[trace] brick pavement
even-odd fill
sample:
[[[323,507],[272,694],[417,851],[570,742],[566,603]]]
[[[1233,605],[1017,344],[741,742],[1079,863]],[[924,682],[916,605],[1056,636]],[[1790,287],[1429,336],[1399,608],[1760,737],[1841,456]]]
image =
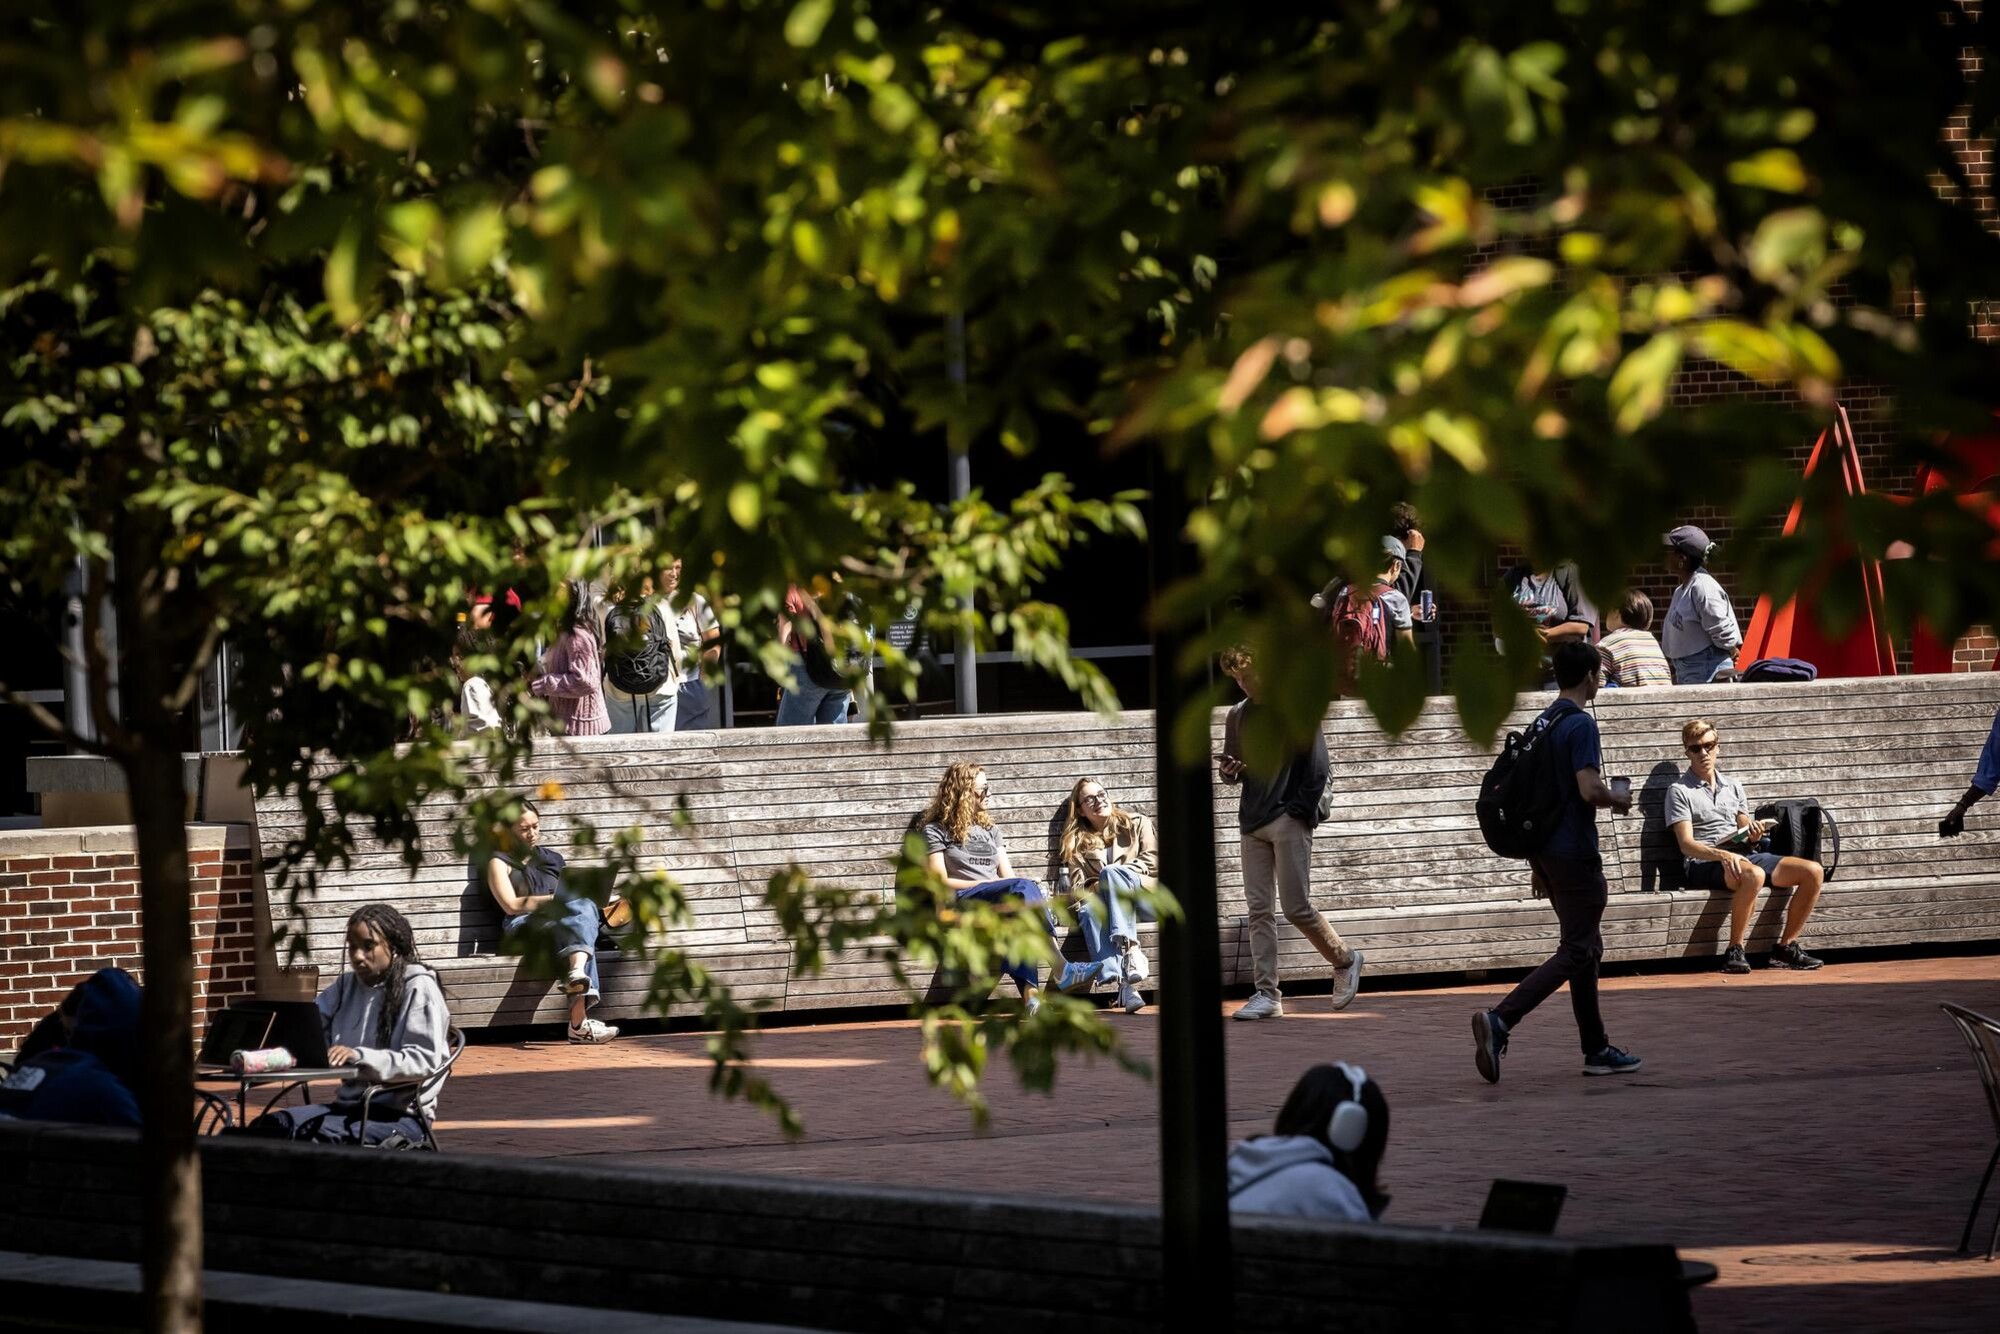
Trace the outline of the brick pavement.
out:
[[[1780,973],[1631,975],[1606,980],[1604,1006],[1613,1040],[1645,1056],[1642,1072],[1615,1080],[1580,1078],[1568,1008],[1559,995],[1517,1033],[1500,1086],[1487,1087],[1471,1068],[1467,1016],[1505,984],[1369,993],[1336,1018],[1320,996],[1298,998],[1285,1021],[1227,1026],[1231,1135],[1263,1131],[1299,1069],[1320,1059],[1359,1060],[1383,1083],[1395,1115],[1384,1181],[1396,1197],[1388,1216],[1399,1223],[1471,1225],[1495,1175],[1567,1183],[1563,1235],[1669,1239],[1722,1272],[1696,1299],[1703,1330],[1894,1329],[1903,1332],[2000,1330],[2000,1266],[1951,1252],[1993,1136],[1966,1050],[1936,1006],[1944,998],[2000,1014],[2000,956],[1837,964],[1812,977]],[[1152,1086],[1106,1062],[1065,1066],[1052,1097],[1023,1092],[999,1063],[990,1078],[991,1129],[975,1135],[963,1110],[924,1084],[912,1022],[778,1028],[758,1038],[761,1066],[805,1115],[807,1138],[787,1145],[765,1117],[708,1095],[700,1034],[659,1035],[592,1049],[545,1041],[469,1048],[446,1096],[441,1134],[450,1151],[543,1156],[590,1155],[598,1162],[929,1185],[952,1180],[983,1190],[1157,1200],[1156,1126]],[[1151,1014],[1114,1017],[1136,1054],[1151,1056],[1157,1029]]]

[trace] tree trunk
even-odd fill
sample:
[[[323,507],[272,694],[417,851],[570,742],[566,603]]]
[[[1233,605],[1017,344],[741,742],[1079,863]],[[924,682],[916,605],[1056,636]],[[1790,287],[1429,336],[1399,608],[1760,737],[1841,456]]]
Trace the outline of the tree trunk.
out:
[[[1225,1159],[1227,1120],[1213,806],[1208,755],[1182,756],[1175,745],[1175,720],[1201,693],[1181,667],[1189,636],[1158,621],[1162,593],[1192,570],[1194,554],[1182,535],[1187,516],[1184,481],[1154,450],[1152,474],[1153,518],[1150,535],[1150,604],[1154,610],[1152,670],[1161,880],[1177,897],[1182,915],[1162,923],[1159,1054],[1163,1296],[1169,1327],[1225,1331],[1235,1328],[1234,1272]]]
[[[142,1266],[147,1329],[157,1334],[198,1334],[202,1326],[202,1223],[200,1178],[193,1117],[193,954],[190,873],[185,821],[187,795],[180,747],[157,733],[141,736],[138,748],[123,760],[137,841],[142,894],[143,962],[142,1044],[140,1102],[144,1120],[142,1162],[144,1200]]]

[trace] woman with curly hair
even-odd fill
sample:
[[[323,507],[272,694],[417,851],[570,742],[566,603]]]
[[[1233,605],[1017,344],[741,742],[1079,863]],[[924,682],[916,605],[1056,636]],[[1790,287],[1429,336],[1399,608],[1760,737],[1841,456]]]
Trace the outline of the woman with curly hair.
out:
[[[1091,960],[1103,963],[1102,977],[1119,985],[1119,1002],[1128,1013],[1137,1012],[1146,1004],[1137,987],[1149,977],[1149,965],[1138,945],[1137,920],[1155,920],[1149,905],[1134,902],[1132,896],[1157,880],[1158,842],[1152,821],[1146,815],[1127,812],[1113,803],[1101,781],[1086,776],[1074,784],[1058,846],[1061,871],[1071,895],[1078,900],[1078,924]]]
[[[960,761],[949,766],[921,820],[928,851],[928,867],[959,899],[998,903],[1015,900],[1041,909],[1052,941],[1058,924],[1041,885],[1033,880],[1015,876],[1001,836],[986,808],[990,784],[982,766]],[[1014,962],[1003,967],[1004,974],[1015,981],[1031,1015],[1039,1008],[1039,985],[1035,964]],[[1059,991],[1086,990],[1102,971],[1102,962],[1065,964],[1055,983]]]
[[[317,997],[333,1066],[354,1068],[361,1082],[426,1078],[443,1068],[448,1058],[450,1015],[434,971],[420,959],[409,922],[393,906],[377,903],[357,908],[347,923],[347,953],[351,971],[343,973]],[[362,1107],[356,1082],[341,1084],[332,1104],[293,1107],[266,1113],[249,1128],[254,1133],[321,1142],[359,1143]],[[377,1094],[369,1110],[368,1143],[378,1143],[396,1134],[409,1143],[423,1143],[425,1125],[435,1119],[438,1088],[410,1086]]]

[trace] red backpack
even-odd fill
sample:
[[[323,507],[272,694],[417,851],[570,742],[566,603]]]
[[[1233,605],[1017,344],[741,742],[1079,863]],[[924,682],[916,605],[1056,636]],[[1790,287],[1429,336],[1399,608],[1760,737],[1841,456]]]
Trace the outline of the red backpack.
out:
[[[1360,654],[1366,651],[1380,661],[1389,660],[1390,650],[1387,614],[1374,597],[1358,600],[1353,597],[1353,584],[1341,588],[1332,606],[1330,619],[1338,657],[1338,671],[1341,694],[1351,693],[1356,679]]]

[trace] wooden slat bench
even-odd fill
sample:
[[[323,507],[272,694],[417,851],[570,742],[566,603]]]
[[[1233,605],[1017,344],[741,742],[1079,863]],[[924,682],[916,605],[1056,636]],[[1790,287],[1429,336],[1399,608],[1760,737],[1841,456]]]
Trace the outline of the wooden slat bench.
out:
[[[1176,1328],[1160,1307],[1160,1216],[1151,1208],[1043,1202],[966,1194],[476,1158],[360,1152],[211,1138],[202,1143],[206,1264],[232,1272],[728,1320],[774,1322],[829,1330],[1003,1334],[1060,1323],[1109,1334]],[[1674,1248],[1478,1233],[1258,1220],[1234,1228],[1238,1327],[1268,1334],[1313,1331],[1680,1331],[1694,1328]],[[0,1249],[118,1261],[133,1258],[138,1228],[136,1134],[0,1122],[0,1177],[9,1183],[8,1209],[0,1212]],[[578,1310],[577,1327],[595,1328],[588,1311]]]
[[[525,790],[555,780],[567,795],[543,806],[543,837],[561,848],[575,819],[646,830],[645,855],[685,884],[694,920],[676,939],[748,998],[777,1011],[900,1004],[883,965],[858,956],[835,961],[819,976],[793,976],[790,950],[762,897],[769,877],[794,862],[816,876],[883,893],[893,852],[948,762],[969,757],[988,767],[996,817],[1020,873],[1047,873],[1061,808],[1077,776],[1097,777],[1121,804],[1152,810],[1151,716],[1137,711],[1109,718],[1072,714],[948,718],[901,724],[887,750],[848,726],[543,741],[523,778]],[[1723,734],[1725,770],[1743,780],[1753,800],[1814,794],[1837,813],[1843,838],[1840,868],[1808,935],[1815,948],[2000,938],[2000,812],[1979,811],[1960,840],[1938,841],[1934,823],[1964,787],[2000,696],[2000,676],[1988,675],[1605,691],[1596,702],[1609,774],[1629,774],[1641,796],[1632,817],[1599,819],[1612,902],[1604,926],[1609,958],[1630,960],[1718,953],[1726,915],[1726,896],[1678,887],[1678,858],[1661,823],[1662,791],[1684,764],[1678,729],[1689,716],[1708,716]],[[1525,865],[1496,859],[1481,842],[1471,807],[1491,752],[1464,739],[1450,700],[1437,699],[1393,742],[1352,701],[1335,703],[1324,726],[1333,766],[1334,814],[1314,841],[1315,898],[1339,930],[1367,952],[1371,973],[1417,973],[1532,966],[1553,946],[1552,916],[1530,893]],[[439,803],[420,811],[426,860],[414,872],[390,849],[364,849],[351,867],[322,869],[317,894],[273,909],[326,975],[342,966],[341,923],[357,903],[387,898],[408,914],[466,1026],[556,1021],[564,1006],[552,983],[497,952],[499,918],[450,847],[450,810]],[[1226,982],[1246,984],[1250,974],[1233,790],[1217,786],[1214,817]],[[649,975],[642,959],[605,955],[606,1016],[638,1013]],[[269,799],[258,804],[258,842],[268,866],[297,828],[297,810]],[[1298,933],[1280,926],[1286,976],[1324,982],[1326,968]],[[1507,726],[1524,726],[1550,697],[1522,696]],[[1780,908],[1760,908],[1753,945],[1774,932]],[[677,830],[670,815],[683,800],[694,824]]]

